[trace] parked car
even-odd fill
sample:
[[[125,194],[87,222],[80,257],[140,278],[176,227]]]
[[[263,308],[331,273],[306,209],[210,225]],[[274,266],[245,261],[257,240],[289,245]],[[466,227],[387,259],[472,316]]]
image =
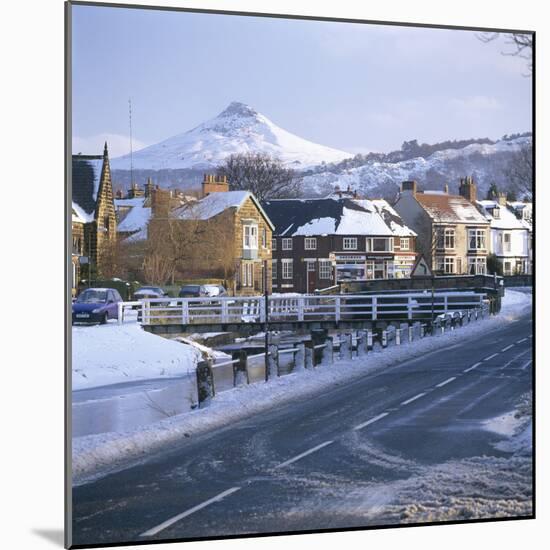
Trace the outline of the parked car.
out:
[[[206,285],[183,285],[179,292],[179,297],[184,298],[201,297],[205,297],[209,296],[209,294],[205,286]]]
[[[169,297],[165,291],[159,287],[145,286],[138,289],[134,294],[134,299],[139,300],[147,298],[155,299],[165,297]],[[158,303],[162,305],[162,302]]]
[[[114,289],[106,288],[88,288],[81,293],[76,299],[72,305],[72,323],[99,323],[104,324],[110,319],[118,319],[118,303],[123,301],[118,291]]]
[[[227,292],[223,285],[208,284],[204,286],[208,294],[208,296],[213,297],[223,297],[227,296]]]

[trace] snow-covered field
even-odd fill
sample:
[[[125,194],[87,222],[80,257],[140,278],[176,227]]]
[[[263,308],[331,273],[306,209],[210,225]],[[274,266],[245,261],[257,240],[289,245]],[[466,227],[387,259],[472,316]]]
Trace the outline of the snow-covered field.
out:
[[[196,363],[200,358],[200,351],[191,346],[169,340],[146,332],[137,324],[125,324],[121,325],[109,323],[105,325],[80,327],[76,326],[72,328],[72,389],[77,390],[140,380],[167,377],[178,377],[194,371]]]
[[[107,433],[82,437],[73,439],[73,482],[77,484],[120,468],[130,461],[138,460],[146,455],[185,437],[214,429],[271,408],[317,392],[343,382],[352,380],[365,374],[438,349],[451,346],[466,338],[478,338],[484,333],[506,324],[530,311],[532,295],[523,292],[507,290],[501,313],[488,319],[476,322],[438,337],[428,337],[403,346],[389,348],[379,353],[368,354],[364,360],[338,362],[338,368],[319,367],[312,371],[306,370],[276,379],[267,384],[252,384],[218,394],[208,408],[185,413],[124,433]],[[147,335],[160,341],[158,345],[175,345],[174,358],[182,355],[182,344],[151,335]],[[85,353],[91,353],[93,337],[87,337],[90,346]],[[114,327],[97,327],[108,330]],[[135,332],[129,332],[135,338]]]

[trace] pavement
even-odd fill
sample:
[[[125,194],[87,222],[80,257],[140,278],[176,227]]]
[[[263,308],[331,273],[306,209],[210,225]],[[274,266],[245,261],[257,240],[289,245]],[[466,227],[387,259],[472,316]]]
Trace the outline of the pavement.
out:
[[[291,532],[337,529],[430,520],[432,516],[413,513],[424,491],[439,498],[451,510],[458,503],[470,502],[475,513],[466,506],[450,519],[478,517],[481,503],[489,515],[530,516],[531,458],[517,465],[510,451],[499,450],[499,444],[510,435],[486,429],[485,421],[514,411],[520,400],[532,390],[532,319],[527,316],[483,334],[483,342],[468,340],[342,384],[306,400],[281,407],[212,432],[190,438],[146,459],[137,465],[73,489],[73,545],[219,537],[238,534]],[[464,489],[482,466],[489,482],[480,482],[465,496]],[[454,500],[444,492],[452,491]]]

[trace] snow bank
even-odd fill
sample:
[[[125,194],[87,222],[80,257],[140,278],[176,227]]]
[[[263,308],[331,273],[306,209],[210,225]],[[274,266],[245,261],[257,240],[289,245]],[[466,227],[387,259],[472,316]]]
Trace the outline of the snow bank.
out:
[[[396,347],[391,347],[379,353],[369,353],[364,359],[339,362],[337,366],[320,366],[312,370],[305,370],[272,380],[267,384],[252,384],[218,394],[208,408],[178,415],[141,429],[123,433],[111,433],[82,437],[73,440],[73,483],[78,484],[126,466],[128,462],[138,460],[168,444],[239,421],[244,418],[316,393],[339,384],[351,381],[366,374],[433,351],[455,345],[468,338],[478,338],[483,334],[501,327],[523,315],[528,313],[531,307],[531,294],[508,290],[503,301],[502,314],[483,321],[479,321],[437,337],[429,337]]]
[[[136,324],[119,325],[110,323],[106,325],[79,327],[75,326],[72,330],[72,389],[77,390],[139,380],[166,377],[177,377],[194,371],[197,362],[200,358],[200,352],[190,346],[148,333]]]

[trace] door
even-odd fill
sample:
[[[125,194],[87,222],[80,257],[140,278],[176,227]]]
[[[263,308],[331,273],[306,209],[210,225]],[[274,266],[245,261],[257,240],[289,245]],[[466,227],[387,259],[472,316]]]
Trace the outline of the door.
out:
[[[312,293],[316,290],[317,286],[317,280],[316,261],[306,261],[306,272],[307,290],[306,288],[307,293]]]

